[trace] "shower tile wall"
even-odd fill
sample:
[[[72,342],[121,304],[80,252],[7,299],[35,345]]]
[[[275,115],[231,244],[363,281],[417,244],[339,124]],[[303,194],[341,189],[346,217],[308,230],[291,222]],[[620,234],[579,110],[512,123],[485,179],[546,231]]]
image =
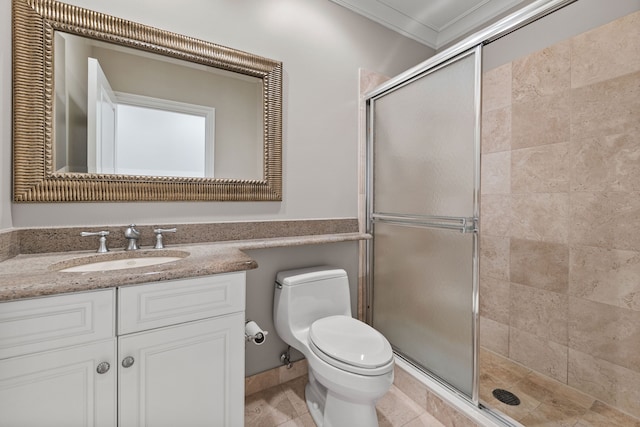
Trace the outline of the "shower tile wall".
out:
[[[492,70],[483,75],[483,123],[481,169],[481,233],[480,282],[481,346],[584,392],[640,418],[640,234],[640,11],[628,16]]]

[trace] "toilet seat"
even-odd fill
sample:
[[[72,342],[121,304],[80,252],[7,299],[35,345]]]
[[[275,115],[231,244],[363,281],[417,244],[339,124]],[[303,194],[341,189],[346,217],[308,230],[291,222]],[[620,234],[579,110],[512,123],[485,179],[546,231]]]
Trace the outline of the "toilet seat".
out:
[[[393,355],[391,346],[384,336],[368,325],[349,316],[337,315],[320,319],[314,322],[309,329],[309,338],[310,348],[319,358],[335,367],[354,373],[364,375],[382,375],[388,372],[393,367]]]

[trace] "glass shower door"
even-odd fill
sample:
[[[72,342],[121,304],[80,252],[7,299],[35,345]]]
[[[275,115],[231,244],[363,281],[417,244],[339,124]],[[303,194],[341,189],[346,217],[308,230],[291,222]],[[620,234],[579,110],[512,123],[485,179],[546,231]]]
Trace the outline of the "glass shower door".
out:
[[[421,74],[369,100],[369,150],[370,156],[369,229],[374,235],[370,257],[371,318],[373,326],[387,337],[396,351],[404,358],[476,401],[477,244],[479,152],[480,46]]]

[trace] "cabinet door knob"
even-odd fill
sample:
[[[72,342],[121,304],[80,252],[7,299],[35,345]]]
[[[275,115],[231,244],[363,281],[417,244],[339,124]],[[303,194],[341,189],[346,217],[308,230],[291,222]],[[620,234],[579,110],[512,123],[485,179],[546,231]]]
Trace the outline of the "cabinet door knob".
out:
[[[110,368],[110,364],[107,362],[102,362],[99,364],[98,365],[96,370],[98,374],[104,374],[109,371]]]
[[[122,361],[122,365],[124,368],[128,368],[132,366],[133,365],[135,361],[133,357],[131,356],[127,356],[129,357],[125,357]]]

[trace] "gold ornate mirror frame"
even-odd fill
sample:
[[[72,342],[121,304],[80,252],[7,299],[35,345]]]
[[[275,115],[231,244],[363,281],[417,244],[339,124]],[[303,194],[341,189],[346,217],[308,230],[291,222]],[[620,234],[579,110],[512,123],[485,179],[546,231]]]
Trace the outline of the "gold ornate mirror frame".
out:
[[[277,61],[74,6],[50,0],[13,0],[13,197],[15,202],[117,201],[282,201],[282,63]],[[263,80],[263,94],[264,176],[261,180],[135,176],[79,173],[60,173],[53,170],[53,129],[54,81],[53,52],[54,34],[56,30],[135,48],[259,78]]]

